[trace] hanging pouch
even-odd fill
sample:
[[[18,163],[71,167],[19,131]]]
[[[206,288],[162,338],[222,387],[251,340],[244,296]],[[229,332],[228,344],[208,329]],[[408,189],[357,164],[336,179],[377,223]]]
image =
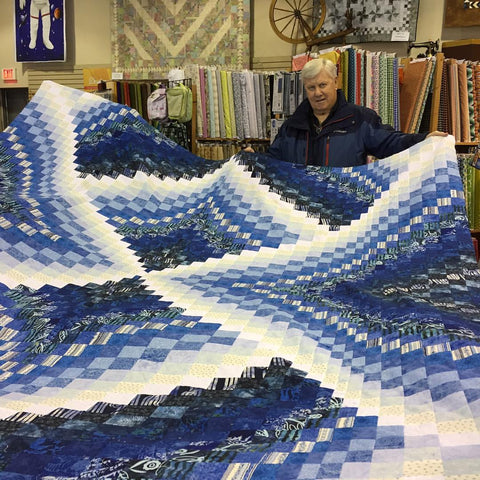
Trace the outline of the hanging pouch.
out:
[[[147,99],[147,112],[149,120],[157,120],[164,121],[168,116],[168,112],[167,101],[166,88],[162,87],[159,87],[150,94]]]
[[[192,92],[190,88],[181,83],[167,89],[167,99],[168,117],[172,120],[176,120],[183,123],[190,121],[192,117],[193,99]]]

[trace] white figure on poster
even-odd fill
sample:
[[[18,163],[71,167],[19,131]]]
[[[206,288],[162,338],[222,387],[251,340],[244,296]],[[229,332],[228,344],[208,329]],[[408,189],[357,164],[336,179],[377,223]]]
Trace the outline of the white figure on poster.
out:
[[[36,46],[39,23],[40,16],[42,20],[42,37],[43,43],[47,49],[53,49],[54,47],[50,40],[51,17],[50,14],[50,0],[30,0],[30,39],[29,48],[33,50]],[[27,0],[19,0],[20,9],[24,9],[26,4]]]

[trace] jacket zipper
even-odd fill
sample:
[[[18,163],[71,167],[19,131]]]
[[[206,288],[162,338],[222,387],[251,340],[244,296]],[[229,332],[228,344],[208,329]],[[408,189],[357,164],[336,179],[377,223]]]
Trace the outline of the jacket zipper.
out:
[[[306,146],[305,163],[305,165],[308,165],[309,146],[309,132],[307,129]]]
[[[334,124],[335,123],[341,122],[349,118],[352,118],[353,116],[353,114],[350,114],[342,118],[331,121],[326,124],[323,125],[323,127]]]
[[[326,144],[325,159],[325,166],[328,166],[329,162],[329,148],[330,136],[328,136],[326,140]]]

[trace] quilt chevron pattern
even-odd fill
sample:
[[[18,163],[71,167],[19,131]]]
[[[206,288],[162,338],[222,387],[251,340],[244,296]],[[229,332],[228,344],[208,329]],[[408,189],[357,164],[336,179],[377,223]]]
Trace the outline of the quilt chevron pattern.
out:
[[[178,66],[195,64],[206,65],[227,65],[233,69],[249,68],[250,60],[250,0],[201,0],[194,2],[183,0],[111,0],[112,28],[112,65],[114,70],[125,74],[125,78],[164,78],[169,70]]]
[[[176,145],[146,123],[133,109],[47,81],[0,138],[0,478],[25,480],[84,479],[256,479],[480,479],[480,277],[469,232],[453,137],[429,139],[398,155],[359,168],[333,169],[285,164],[261,155],[243,152],[222,161],[204,160]]]

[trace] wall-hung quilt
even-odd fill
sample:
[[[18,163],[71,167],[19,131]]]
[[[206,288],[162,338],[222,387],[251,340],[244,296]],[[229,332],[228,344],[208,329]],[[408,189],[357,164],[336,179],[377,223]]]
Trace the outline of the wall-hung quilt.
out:
[[[223,65],[237,69],[248,68],[250,60],[250,0],[225,0],[220,2],[212,0],[203,0],[192,3],[185,0],[112,0],[112,71],[124,73],[128,78],[154,78],[156,73],[163,74],[173,68],[190,64]]]
[[[479,7],[480,5],[478,1],[462,0],[445,0],[444,27],[461,27],[476,26],[480,25],[480,12]]]
[[[302,168],[257,154],[243,153],[222,161],[204,161],[163,137],[131,109],[90,94],[45,82],[26,108],[0,136],[0,477],[23,479],[315,479],[474,478],[480,470],[480,277],[467,224],[462,186],[452,137],[428,140],[390,158],[352,169]]]
[[[415,41],[418,12],[418,0],[409,0],[380,2],[373,0],[339,0],[325,0],[326,14],[323,25],[317,36],[322,37],[343,31],[347,27],[346,20],[347,9],[351,8],[352,18],[352,26],[357,30],[346,36],[346,41],[350,43],[369,42],[387,42],[393,40]],[[319,0],[313,0],[318,12],[321,8]]]

